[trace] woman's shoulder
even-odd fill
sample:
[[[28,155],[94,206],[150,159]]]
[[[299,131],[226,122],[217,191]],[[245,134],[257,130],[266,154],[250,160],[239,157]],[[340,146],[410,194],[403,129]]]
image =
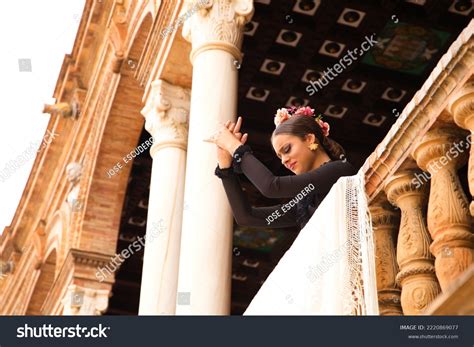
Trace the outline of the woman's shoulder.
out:
[[[315,170],[319,170],[331,172],[334,171],[336,174],[337,172],[352,175],[357,173],[357,169],[346,159],[340,159],[336,160],[332,160],[324,163],[318,168]]]

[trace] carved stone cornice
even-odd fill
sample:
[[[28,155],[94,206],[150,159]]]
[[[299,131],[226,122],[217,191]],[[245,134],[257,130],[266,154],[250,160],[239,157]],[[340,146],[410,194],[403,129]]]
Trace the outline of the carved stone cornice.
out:
[[[145,107],[141,112],[144,116],[146,120],[145,125],[146,130],[153,136],[153,145],[150,152],[152,156],[159,149],[163,147],[177,147],[186,150],[188,133],[189,120],[190,92],[189,90],[178,86],[172,85],[162,80],[152,82],[152,89]]]
[[[111,255],[107,255],[96,253],[83,251],[76,249],[70,249],[69,254],[68,254],[73,264],[83,266],[85,266],[89,268],[93,268],[102,267],[110,263],[110,259]]]
[[[182,15],[190,17],[185,20],[183,27],[183,35],[186,40],[192,43],[191,62],[194,62],[195,57],[200,53],[206,50],[213,49],[223,50],[229,52],[236,60],[241,61],[241,49],[243,38],[243,27],[252,18],[254,10],[253,0],[200,0],[198,1],[186,0]]]

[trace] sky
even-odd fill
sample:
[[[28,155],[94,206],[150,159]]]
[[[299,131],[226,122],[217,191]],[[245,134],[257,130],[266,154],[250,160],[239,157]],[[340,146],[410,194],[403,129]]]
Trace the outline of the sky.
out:
[[[84,5],[86,0],[16,0],[3,3],[0,13],[0,38],[2,45],[0,57],[0,99],[1,103],[0,130],[0,235],[5,227],[10,225],[29,176],[36,154],[36,150],[42,141],[50,115],[41,113],[45,103],[51,104],[55,101],[52,96],[65,54],[71,53]]]

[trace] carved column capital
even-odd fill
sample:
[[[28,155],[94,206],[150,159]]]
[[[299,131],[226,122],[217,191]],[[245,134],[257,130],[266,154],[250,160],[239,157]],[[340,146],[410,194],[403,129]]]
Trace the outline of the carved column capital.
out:
[[[462,87],[458,93],[451,98],[448,107],[449,112],[452,114],[455,122],[459,127],[472,131],[474,131],[474,79],[471,79]]]
[[[254,10],[253,0],[201,0],[197,1],[187,0],[183,9],[181,17],[185,19],[183,27],[183,37],[188,41],[192,43],[191,62],[193,62],[196,56],[200,53],[206,50],[213,49],[223,50],[229,52],[236,60],[241,61],[241,48],[243,37],[243,27],[252,18]]]
[[[421,169],[432,173],[440,171],[444,167],[448,167],[456,170],[465,165],[468,157],[467,149],[466,132],[461,129],[454,127],[437,127],[428,131],[423,137],[416,148],[413,151],[413,157]]]
[[[186,151],[187,144],[189,120],[190,96],[190,90],[173,85],[162,80],[152,81],[150,95],[145,107],[141,111],[146,120],[145,125],[146,130],[153,136],[153,145],[150,152],[152,157],[159,148],[166,147],[178,147]]]
[[[63,315],[100,315],[104,313],[108,306],[110,291],[103,289],[98,289],[86,288],[73,284],[68,287],[67,292],[62,301],[64,308]]]

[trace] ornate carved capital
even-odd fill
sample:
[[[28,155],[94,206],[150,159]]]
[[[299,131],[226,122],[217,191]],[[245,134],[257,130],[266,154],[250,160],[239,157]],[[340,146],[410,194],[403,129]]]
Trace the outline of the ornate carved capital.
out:
[[[459,92],[451,98],[448,108],[450,113],[453,115],[455,123],[460,127],[471,131],[472,133],[474,130],[474,79],[469,80]]]
[[[456,170],[465,165],[467,161],[468,153],[466,150],[469,146],[466,137],[466,132],[456,127],[436,127],[427,132],[413,151],[413,157],[420,168],[431,173],[442,171],[444,167],[452,168]]]
[[[158,80],[151,83],[151,91],[146,105],[141,112],[146,119],[145,128],[153,137],[153,145],[150,152],[153,158],[155,152],[160,148],[165,147],[177,147],[186,150],[188,133],[189,119],[190,95],[190,90],[170,84],[162,80]]]
[[[254,11],[253,0],[199,0],[197,1],[187,0],[180,17],[180,20],[185,20],[183,27],[183,35],[186,40],[192,43],[191,62],[193,62],[196,56],[203,51],[211,49],[223,50],[229,52],[236,60],[241,61],[241,48],[243,37],[243,27],[251,18]]]
[[[101,315],[106,311],[110,294],[110,290],[86,288],[74,284],[69,286],[66,294],[62,301],[64,306],[63,315]]]

